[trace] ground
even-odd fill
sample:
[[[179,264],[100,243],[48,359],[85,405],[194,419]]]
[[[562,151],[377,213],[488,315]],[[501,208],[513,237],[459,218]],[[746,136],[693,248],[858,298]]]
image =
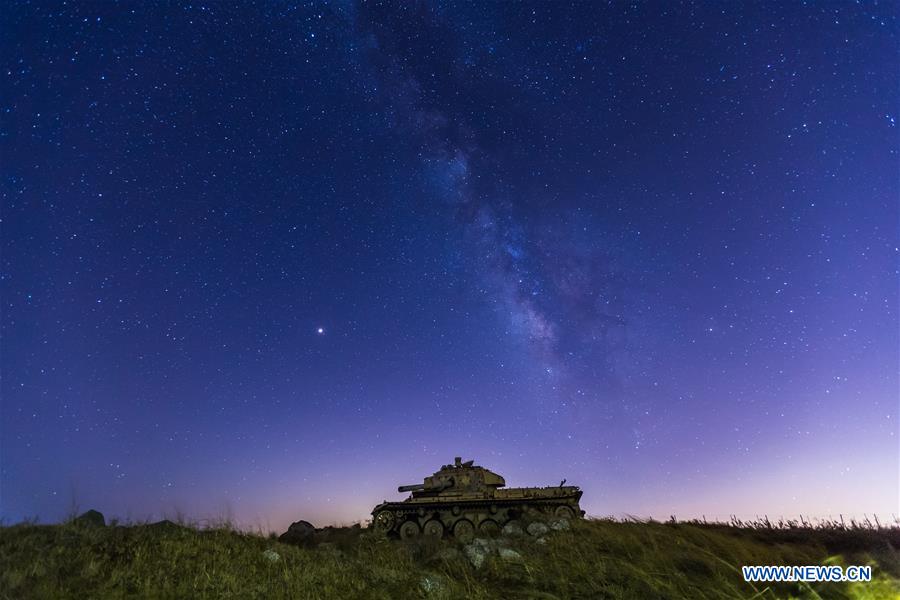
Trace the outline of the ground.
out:
[[[742,526],[716,524],[586,520],[540,537],[526,535],[482,542],[485,558],[478,569],[473,564],[473,550],[451,541],[407,543],[389,540],[358,528],[334,529],[310,547],[287,545],[270,536],[237,531],[227,526],[202,529],[166,522],[160,524],[102,525],[88,519],[59,525],[23,524],[0,528],[0,599],[114,597],[195,598],[399,599],[404,598],[640,599],[717,598],[900,599],[900,529],[893,527],[780,527],[759,523]],[[740,566],[769,564],[834,565],[873,565],[872,583],[748,584],[741,577]]]

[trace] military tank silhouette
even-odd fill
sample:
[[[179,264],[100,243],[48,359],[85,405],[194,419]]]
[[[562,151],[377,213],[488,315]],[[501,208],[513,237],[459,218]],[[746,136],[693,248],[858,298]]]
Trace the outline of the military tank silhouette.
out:
[[[422,483],[397,487],[399,492],[411,492],[410,498],[397,502],[384,502],[373,509],[373,528],[390,536],[408,539],[424,536],[437,539],[450,535],[462,541],[468,541],[476,535],[495,536],[507,524],[527,515],[573,519],[583,517],[579,502],[583,492],[576,486],[565,486],[565,479],[556,487],[504,488],[505,481],[503,477],[470,461],[464,462],[457,456],[453,465],[445,465]]]

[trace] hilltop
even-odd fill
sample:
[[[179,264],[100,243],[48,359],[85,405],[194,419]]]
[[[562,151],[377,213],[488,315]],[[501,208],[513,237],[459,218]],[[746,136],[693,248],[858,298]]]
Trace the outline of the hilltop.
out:
[[[474,542],[468,547],[450,541],[406,543],[388,540],[359,527],[322,529],[305,545],[285,544],[275,537],[237,531],[227,526],[201,529],[167,521],[155,524],[104,525],[100,514],[59,525],[23,524],[0,528],[0,599],[109,597],[202,598],[384,598],[483,598],[561,599],[578,598],[717,598],[780,598],[863,599],[900,598],[900,532],[897,528],[832,525],[813,527],[791,523],[720,524],[599,520],[576,521],[564,529]],[[749,584],[741,580],[740,565],[809,564],[873,565],[873,583]]]

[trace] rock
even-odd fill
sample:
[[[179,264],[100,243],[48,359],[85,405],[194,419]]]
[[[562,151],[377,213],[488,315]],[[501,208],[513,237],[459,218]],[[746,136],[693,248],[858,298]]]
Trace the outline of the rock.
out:
[[[425,575],[420,581],[420,589],[424,592],[426,596],[439,598],[443,598],[447,596],[448,590],[446,585],[440,576],[430,575]]]
[[[514,550],[509,548],[501,547],[498,552],[501,559],[507,562],[514,562],[519,563],[523,562],[523,558],[521,554]]]
[[[503,577],[510,581],[516,581],[523,583],[534,584],[531,572],[530,571],[522,554],[518,551],[508,547],[501,546],[497,551],[499,559],[503,564]],[[529,598],[533,597],[529,594]]]
[[[91,509],[76,517],[73,522],[79,525],[94,527],[105,527],[106,524],[104,515],[98,511]]]
[[[545,537],[539,537],[539,538],[535,540],[535,542],[542,545],[547,543],[547,538]]]
[[[308,545],[312,543],[316,532],[315,526],[306,521],[302,520],[291,524],[287,531],[278,538],[283,543],[299,545]]]
[[[483,565],[490,552],[490,547],[476,542],[480,540],[476,540],[465,546],[463,552],[475,568],[478,569]]]
[[[570,529],[570,524],[569,520],[565,518],[561,518],[554,521],[550,524],[551,529],[558,531],[562,531]]]
[[[268,549],[263,552],[263,557],[270,562],[274,563],[280,561],[280,555],[272,549]]]
[[[471,543],[479,546],[487,552],[490,553],[495,546],[495,541],[484,538],[475,538]]]
[[[546,534],[550,531],[549,527],[543,523],[539,522],[534,522],[528,525],[527,530],[528,534],[535,537],[539,537]]]
[[[169,520],[165,519],[160,521],[146,525],[150,530],[162,533],[171,533],[187,531],[189,529],[182,525],[177,524]]]
[[[521,536],[525,534],[520,524],[514,522],[510,522],[505,525],[502,530],[502,535],[505,536],[510,537]]]

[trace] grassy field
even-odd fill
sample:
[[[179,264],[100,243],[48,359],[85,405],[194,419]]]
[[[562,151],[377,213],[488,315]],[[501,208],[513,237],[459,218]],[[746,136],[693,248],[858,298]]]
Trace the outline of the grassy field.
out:
[[[0,528],[0,598],[295,598],[299,599],[402,598],[528,598],[532,599],[607,598],[649,599],[678,598],[900,599],[900,530],[894,527],[774,526],[762,523],[732,525],[591,520],[574,523],[570,530],[549,533],[541,544],[530,535],[504,541],[507,556],[491,555],[477,570],[453,542],[407,544],[388,540],[354,527],[331,532],[331,541],[308,548],[282,544],[271,536],[243,533],[227,527],[199,529],[173,524],[109,526],[24,524]],[[754,564],[816,564],[873,565],[872,583],[750,584],[743,582],[739,566]]]

